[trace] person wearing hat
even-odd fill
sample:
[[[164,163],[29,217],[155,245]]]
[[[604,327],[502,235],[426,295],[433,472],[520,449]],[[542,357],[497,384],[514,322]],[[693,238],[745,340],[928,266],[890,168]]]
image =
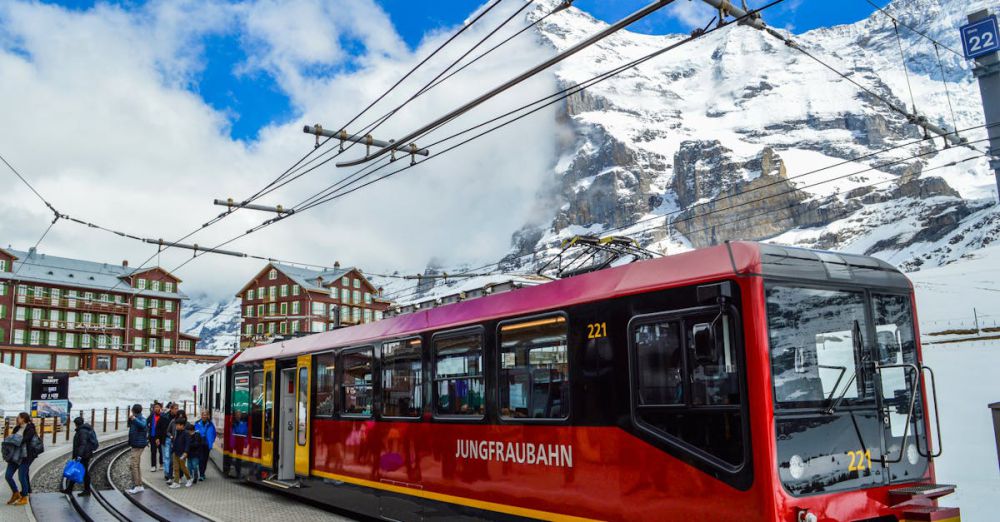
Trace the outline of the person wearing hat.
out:
[[[91,478],[89,472],[89,464],[95,450],[99,448],[99,443],[96,434],[91,425],[85,422],[81,415],[73,420],[75,426],[76,432],[73,439],[72,458],[78,460],[83,464],[85,471],[83,482],[83,491],[79,496],[89,496],[91,493]],[[71,494],[75,483],[68,481],[64,493]]]

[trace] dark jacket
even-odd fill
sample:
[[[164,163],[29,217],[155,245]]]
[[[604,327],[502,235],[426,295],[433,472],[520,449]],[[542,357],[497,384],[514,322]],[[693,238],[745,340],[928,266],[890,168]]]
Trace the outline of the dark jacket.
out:
[[[188,452],[188,447],[190,443],[190,437],[186,431],[178,430],[177,433],[173,439],[172,447],[172,451],[174,455],[180,456]]]
[[[147,421],[141,414],[132,418],[128,423],[129,428],[128,439],[129,446],[133,448],[144,448],[148,445],[147,426]]]
[[[37,438],[37,432],[34,423],[28,423],[24,425],[24,429],[22,433],[23,437],[22,445],[27,448],[27,452],[26,459],[21,462],[30,464],[38,455],[34,448],[34,443],[33,439]]]
[[[167,435],[169,426],[173,418],[170,413],[165,411],[160,414],[159,420],[155,426],[155,431],[153,436],[157,441],[158,439],[162,445],[167,437]]]
[[[187,432],[189,436],[189,441],[187,451],[189,457],[200,458],[205,450],[205,442],[201,435],[196,431],[191,432]]]
[[[177,422],[177,418],[171,420],[168,426],[166,436],[172,440],[174,440],[177,434],[182,430],[178,429]]]
[[[78,458],[86,460],[90,458],[99,445],[97,437],[91,425],[84,423],[76,431],[73,441],[73,449],[72,456],[74,459]]]

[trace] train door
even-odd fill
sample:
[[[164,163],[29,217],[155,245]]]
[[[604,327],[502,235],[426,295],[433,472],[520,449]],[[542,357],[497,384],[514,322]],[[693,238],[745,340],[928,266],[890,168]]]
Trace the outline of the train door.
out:
[[[295,432],[295,467],[295,474],[301,476],[308,476],[310,471],[310,394],[311,356],[303,355],[298,358],[296,368]]]
[[[263,428],[261,448],[261,452],[262,466],[275,470],[274,462],[273,441],[274,436],[273,429],[274,380],[275,368],[275,360],[266,360],[264,364],[263,418],[262,420]]]
[[[278,437],[279,449],[277,457],[278,466],[277,470],[278,480],[295,480],[295,421],[296,371],[295,367],[281,370],[278,424]]]

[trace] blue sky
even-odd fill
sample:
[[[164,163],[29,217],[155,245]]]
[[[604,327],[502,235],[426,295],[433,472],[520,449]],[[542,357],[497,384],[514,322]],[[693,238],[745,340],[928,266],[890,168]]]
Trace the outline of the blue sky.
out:
[[[293,119],[295,115],[291,102],[280,87],[277,79],[266,72],[235,73],[247,59],[244,42],[239,34],[212,34],[204,38],[203,72],[191,81],[190,88],[214,108],[226,113],[231,122],[231,137],[253,142],[259,130],[271,123],[279,123]],[[486,0],[375,0],[386,12],[399,35],[410,49],[414,49],[428,32],[444,30],[457,26]],[[764,18],[772,25],[800,32],[823,26],[851,23],[869,15],[874,9],[864,0],[787,0],[768,11]],[[647,4],[649,0],[576,0],[575,6],[605,21],[614,21]],[[677,4],[650,16],[633,25],[630,30],[650,34],[686,32],[691,29],[669,9],[683,8],[690,0],[678,0]],[[147,0],[113,0],[102,2],[91,0],[47,0],[46,2],[81,11],[91,9],[96,3],[108,3],[128,9],[139,9]],[[751,0],[750,6],[765,5],[766,0]],[[881,6],[886,0],[877,0]]]

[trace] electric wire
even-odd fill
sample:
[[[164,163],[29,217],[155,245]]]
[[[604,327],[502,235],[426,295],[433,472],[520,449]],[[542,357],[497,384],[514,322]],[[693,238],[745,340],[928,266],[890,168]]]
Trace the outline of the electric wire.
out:
[[[909,25],[890,13],[884,8],[877,5],[871,0],[864,0],[877,10],[897,24],[901,25],[913,32],[935,44],[941,46],[948,51],[963,59],[965,58],[962,54],[914,27]]]

